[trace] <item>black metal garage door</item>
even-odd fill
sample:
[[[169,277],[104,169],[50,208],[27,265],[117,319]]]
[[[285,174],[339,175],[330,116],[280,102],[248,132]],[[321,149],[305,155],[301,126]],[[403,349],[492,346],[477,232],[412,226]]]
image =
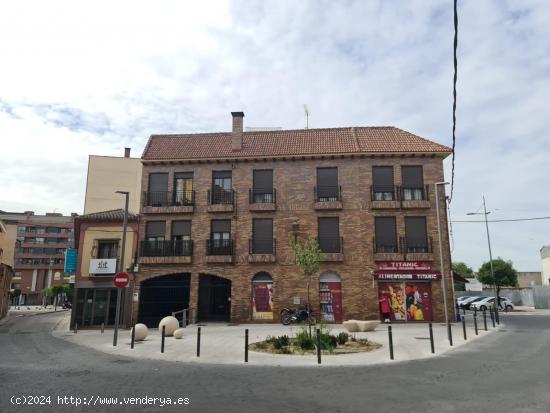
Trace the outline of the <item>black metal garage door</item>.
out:
[[[146,324],[149,328],[157,328],[160,321],[163,317],[171,315],[174,312],[188,309],[189,303],[190,279],[189,273],[162,276],[147,280],[141,283],[140,294],[139,317],[139,322]],[[181,314],[177,317],[181,320]]]

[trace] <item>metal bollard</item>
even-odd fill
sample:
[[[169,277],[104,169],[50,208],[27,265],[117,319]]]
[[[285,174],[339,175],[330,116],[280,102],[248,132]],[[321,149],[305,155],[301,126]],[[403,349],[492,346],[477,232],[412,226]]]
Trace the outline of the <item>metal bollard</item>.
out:
[[[462,322],[463,332],[464,340],[468,340],[467,339],[466,324],[465,317],[462,318]]]
[[[197,334],[197,353],[196,351],[197,357],[200,357],[200,351],[201,333],[201,327],[198,327]]]
[[[77,334],[78,330],[78,324],[79,323],[75,322],[74,329],[74,334]]]
[[[449,345],[452,346],[453,346],[453,342],[452,333],[451,324],[449,321],[447,324],[448,335]]]
[[[463,315],[466,315],[466,309],[463,305],[462,309],[463,311]]]
[[[165,341],[165,325],[163,325],[162,328],[161,345],[161,353],[164,353]]]
[[[483,310],[483,316],[484,326],[484,330],[487,331],[487,325],[486,314],[486,310]]]
[[[104,331],[105,324],[103,321],[101,324],[101,332],[103,335]]]
[[[320,329],[318,328],[316,332],[317,346],[317,360],[318,364],[321,364],[321,340]]]
[[[134,349],[135,335],[135,324],[132,328],[131,337],[131,349]]]
[[[476,337],[478,334],[478,328],[477,317],[478,316],[474,315],[474,319],[475,333]]]
[[[249,334],[249,330],[247,329],[245,329],[245,363],[248,362],[248,350]]]
[[[490,314],[493,327],[494,329],[495,327],[495,317],[494,313],[492,309],[490,309]]]
[[[434,342],[433,333],[432,323],[430,321],[429,326],[429,333],[431,349],[431,353],[434,354],[435,354]]]
[[[392,327],[390,326],[388,326],[388,334],[389,344],[390,356],[390,360],[394,360],[393,340],[392,335]]]

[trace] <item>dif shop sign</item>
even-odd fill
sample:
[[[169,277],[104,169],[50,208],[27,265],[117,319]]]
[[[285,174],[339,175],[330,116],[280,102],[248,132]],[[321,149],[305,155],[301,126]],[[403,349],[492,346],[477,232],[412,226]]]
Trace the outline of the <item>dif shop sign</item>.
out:
[[[111,259],[90,259],[89,272],[91,274],[101,275],[104,274],[116,274],[117,260],[118,259],[115,258]]]

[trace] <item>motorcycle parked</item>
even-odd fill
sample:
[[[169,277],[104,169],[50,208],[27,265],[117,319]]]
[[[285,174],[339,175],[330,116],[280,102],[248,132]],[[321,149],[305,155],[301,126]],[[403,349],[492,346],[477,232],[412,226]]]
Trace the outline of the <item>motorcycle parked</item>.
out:
[[[314,316],[313,317],[313,312],[305,307],[295,308],[297,309],[282,308],[280,315],[280,319],[283,325],[297,324],[298,323],[305,322],[309,319],[311,325],[316,324],[316,320]]]

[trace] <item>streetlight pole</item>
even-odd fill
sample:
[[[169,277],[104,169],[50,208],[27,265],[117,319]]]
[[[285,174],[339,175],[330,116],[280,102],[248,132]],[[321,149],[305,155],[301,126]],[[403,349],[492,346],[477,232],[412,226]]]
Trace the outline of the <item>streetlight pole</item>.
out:
[[[485,221],[486,230],[488,246],[490,259],[490,267],[495,293],[495,302],[494,300],[495,316],[496,321],[499,325],[498,301],[499,300],[496,280],[494,272],[492,256],[492,251],[491,247],[489,230],[488,223],[488,214],[491,214],[486,209],[485,197],[483,195],[483,205],[484,211],[483,213]],[[466,215],[480,215],[480,213],[476,213],[471,212]]]
[[[436,213],[438,229],[438,235],[440,258],[440,267],[442,279],[443,301],[444,305],[445,321],[447,325],[448,337],[449,342],[452,343],[451,334],[450,323],[448,311],[447,296],[447,290],[445,274],[444,268],[443,243],[441,225],[440,216],[439,199],[439,195],[438,186],[450,184],[447,182],[438,182],[434,184],[435,189],[436,207]]]
[[[124,272],[124,260],[126,239],[127,229],[128,213],[129,199],[129,192],[125,191],[116,191],[116,193],[125,195],[125,204],[123,224],[122,246],[121,251],[121,256],[119,261],[118,272]],[[113,346],[117,346],[118,331],[120,315],[120,311],[122,296],[122,288],[117,288],[117,300],[115,317],[115,321],[113,341]]]

